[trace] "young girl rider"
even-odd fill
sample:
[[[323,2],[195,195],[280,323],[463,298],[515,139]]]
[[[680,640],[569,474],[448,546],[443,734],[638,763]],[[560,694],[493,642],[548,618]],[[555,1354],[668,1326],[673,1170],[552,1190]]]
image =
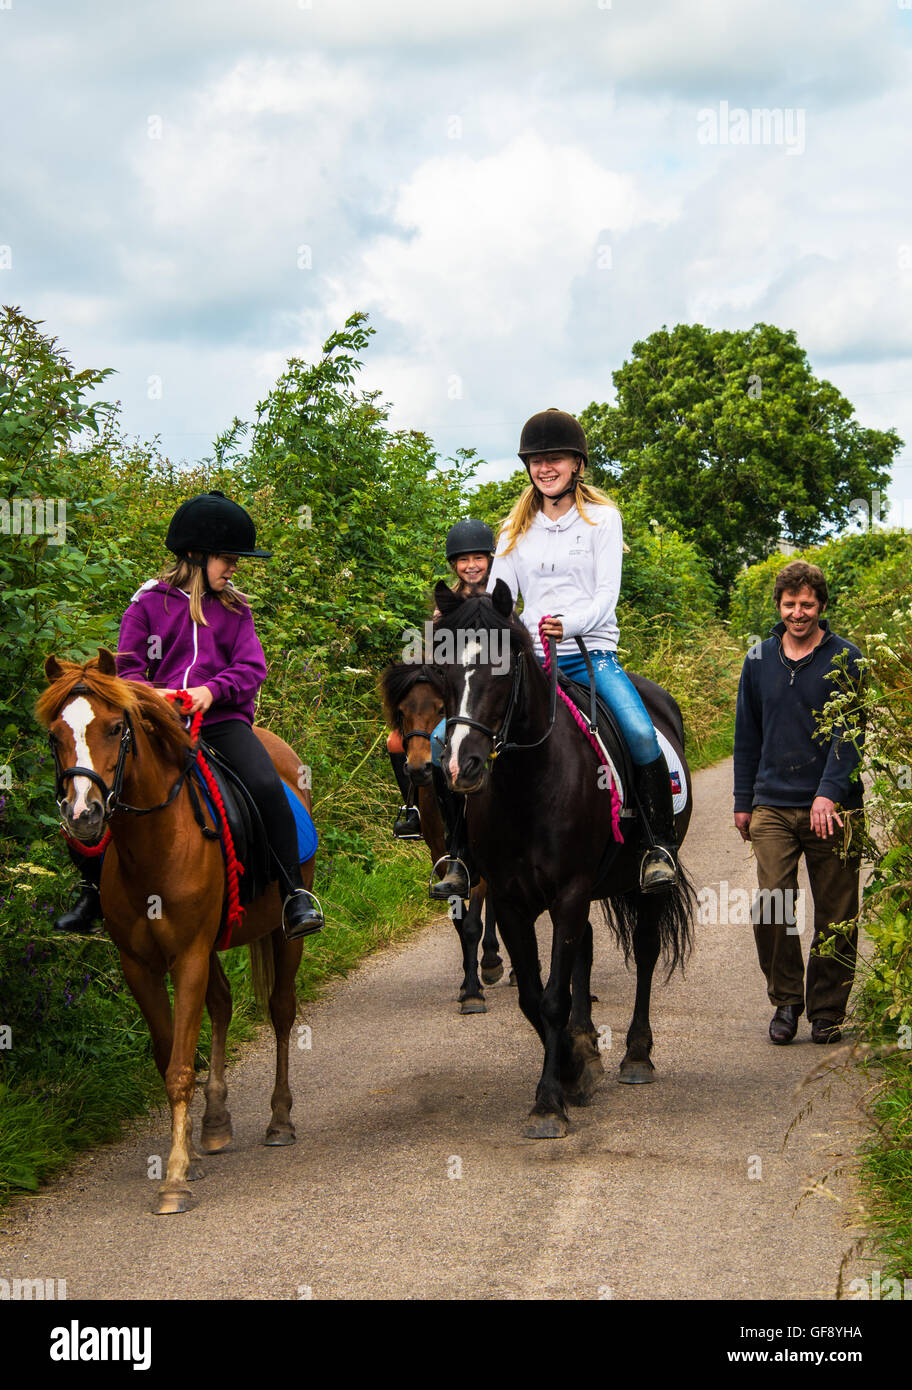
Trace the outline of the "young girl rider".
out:
[[[539,658],[543,657],[538,621],[545,615],[552,615],[543,632],[555,638],[558,668],[587,685],[586,662],[574,638],[581,637],[593,664],[598,695],[614,714],[628,744],[635,769],[635,793],[647,824],[647,849],[641,864],[641,890],[662,891],[676,880],[676,837],[670,776],[650,718],[637,692],[616,658],[619,633],[615,610],[621,583],[623,540],[620,512],[608,496],[582,480],[588,457],[586,435],[575,417],[552,407],[531,417],[523,427],[518,451],[531,480],[504,522],[488,584],[491,590],[499,577],[507,583],[514,597],[523,596],[522,620],[531,633]]]
[[[262,817],[269,843],[278,861],[280,886],[284,896],[283,923],[287,939],[296,939],[322,929],[323,919],[301,878],[295,821],[277,771],[252,729],[255,697],[266,676],[265,659],[245,597],[230,582],[240,557],[270,558],[270,552],[256,548],[255,526],[247,512],[220,492],[210,492],[183,502],[171,520],[165,544],[177,559],[136,592],[122,620],[117,659],[117,675],[155,687],[163,694],[186,689],[193,702],[190,713],[203,712],[202,738],[233,767],[250,792]],[[74,910],[59,922],[60,929],[86,931],[100,914],[99,885],[101,858],[81,863],[85,890]]]
[[[441,721],[432,740],[434,785],[447,833],[448,858],[443,877],[433,886],[432,897],[446,899],[452,896],[469,897],[470,886],[463,866],[466,852],[464,842],[464,798],[449,791],[439,766],[439,757],[443,739],[443,721]],[[483,522],[469,518],[456,523],[447,534],[445,551],[447,560],[456,575],[456,583],[452,586],[455,593],[467,595],[474,590],[484,590],[496,547],[493,531]],[[393,832],[397,838],[420,838],[420,821],[417,809],[411,802],[411,787],[405,767],[405,754],[400,735],[394,731],[387,740],[387,748],[405,803],[401,808]]]

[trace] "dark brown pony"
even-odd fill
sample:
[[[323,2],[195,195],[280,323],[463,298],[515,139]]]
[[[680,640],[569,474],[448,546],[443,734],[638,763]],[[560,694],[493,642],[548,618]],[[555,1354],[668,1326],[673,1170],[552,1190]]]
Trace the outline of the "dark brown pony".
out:
[[[499,579],[491,596],[461,599],[439,584],[435,593],[442,617],[435,625],[435,650],[452,649],[441,667],[448,730],[442,761],[451,786],[467,796],[469,845],[493,895],[498,927],[516,973],[520,1007],[537,1032],[544,1048],[543,1070],[524,1132],[528,1138],[560,1138],[570,1130],[567,1103],[588,1104],[600,1077],[601,1057],[591,1015],[590,985],[593,949],[590,903],[600,899],[625,957],[635,956],[637,976],[636,999],[618,1079],[632,1085],[654,1080],[649,1000],[655,964],[663,951],[671,969],[683,960],[689,947],[696,900],[692,885],[680,866],[677,884],[662,893],[644,894],[639,889],[640,846],[628,820],[624,844],[612,841],[610,794],[599,763],[562,701],[555,700],[525,627],[513,616],[511,590]],[[657,706],[650,711],[680,755],[689,793],[691,780],[683,759],[683,725],[678,707],[668,693],[653,685]],[[542,984],[535,921],[546,910],[552,919],[549,979]],[[494,638],[510,652],[508,670],[488,659]],[[683,842],[693,805],[690,794],[676,824],[679,845]]]
[[[425,665],[403,663],[386,668],[379,679],[385,717],[390,727],[401,734],[406,754],[406,766],[415,788],[423,836],[434,866],[446,855],[445,829],[434,790],[430,734],[443,716],[442,684],[439,671]],[[466,1015],[487,1012],[483,984],[494,985],[503,976],[503,963],[498,951],[493,905],[487,895],[487,887],[483,878],[471,892],[467,910],[459,899],[452,904],[452,918],[460,939],[463,957],[463,979],[458,994],[460,1013]],[[482,944],[481,980],[479,976],[478,944]]]
[[[212,1051],[199,1146],[206,1154],[222,1150],[232,1137],[224,1070],[226,1036],[232,1010],[230,988],[216,951],[226,893],[224,860],[217,840],[204,838],[194,816],[184,774],[190,755],[190,738],[172,705],[147,686],[117,678],[114,655],[104,649],[84,666],[49,657],[44,667],[50,685],[37,702],[36,715],[47,726],[58,769],[85,768],[98,780],[72,773],[65,778],[60,807],[66,833],[88,845],[98,843],[107,820],[112,836],[105,852],[100,891],[106,929],[119,951],[124,976],[149,1026],[156,1065],[163,1077],[171,1109],[172,1135],[166,1174],[153,1209],[158,1214],[184,1212],[192,1203],[187,1182],[204,1174],[193,1144],[190,1105],[195,1087],[194,1062],[204,1002],[212,1019]],[[231,947],[249,945],[257,999],[268,1001],[276,1038],[276,1073],[266,1145],[294,1143],[288,1075],[288,1038],[296,1013],[295,977],[303,941],[287,942],[281,924],[282,903],[276,884],[248,904],[242,923],[234,929]],[[310,811],[310,793],[298,787],[300,759],[290,747],[264,729],[254,729],[281,776]],[[312,887],[315,860],[301,866],[305,887]],[[173,1017],[165,980],[169,973],[173,984]],[[155,809],[142,816],[124,807]]]

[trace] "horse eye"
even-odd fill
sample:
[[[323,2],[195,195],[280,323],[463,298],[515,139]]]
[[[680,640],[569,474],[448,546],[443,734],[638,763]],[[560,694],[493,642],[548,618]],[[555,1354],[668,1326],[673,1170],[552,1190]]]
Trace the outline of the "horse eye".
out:
[[[122,722],[117,722],[109,728],[108,737],[114,737],[119,736],[122,732],[123,726]]]

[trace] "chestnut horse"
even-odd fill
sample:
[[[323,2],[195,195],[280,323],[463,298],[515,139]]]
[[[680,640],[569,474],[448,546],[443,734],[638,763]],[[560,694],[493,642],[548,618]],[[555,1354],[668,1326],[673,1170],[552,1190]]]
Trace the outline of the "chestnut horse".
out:
[[[155,1062],[165,1084],[171,1111],[171,1146],[165,1177],[152,1210],[157,1214],[183,1213],[192,1204],[188,1181],[204,1176],[193,1142],[190,1107],[195,1085],[194,1064],[204,1001],[212,1021],[211,1061],[199,1144],[204,1153],[219,1152],[233,1137],[224,1074],[226,1036],[232,1010],[230,986],[216,954],[226,894],[225,864],[218,841],[202,836],[187,789],[186,771],[193,757],[190,738],[172,705],[148,686],[117,678],[114,655],[104,649],[84,665],[49,657],[44,668],[50,684],[36,703],[36,715],[46,727],[64,790],[59,803],[66,834],[88,846],[98,844],[107,822],[112,836],[104,854],[100,891],[106,929],[119,951],[124,977],[149,1026]],[[282,901],[275,883],[247,906],[241,924],[233,929],[231,947],[249,945],[257,1000],[268,1000],[276,1041],[276,1071],[266,1145],[283,1145],[295,1142],[288,1077],[288,1038],[296,1013],[295,976],[302,952],[302,940],[287,942],[281,923]],[[286,743],[259,727],[255,731],[281,776],[310,811],[310,793],[298,787],[300,759]],[[302,868],[304,886],[312,887],[315,855]],[[166,980],[169,973],[174,987],[173,1021]]]
[[[445,830],[434,789],[430,734],[444,715],[440,672],[429,666],[404,663],[386,668],[381,677],[380,687],[385,716],[390,727],[401,734],[406,755],[406,767],[415,787],[423,837],[430,853],[432,865],[436,865],[446,854]],[[493,906],[483,878],[471,892],[467,911],[457,898],[453,903],[452,918],[460,939],[463,957],[463,978],[458,995],[461,1015],[487,1012],[483,984],[493,985],[502,977],[504,967],[498,949]],[[478,971],[478,943],[482,945],[481,980]]]

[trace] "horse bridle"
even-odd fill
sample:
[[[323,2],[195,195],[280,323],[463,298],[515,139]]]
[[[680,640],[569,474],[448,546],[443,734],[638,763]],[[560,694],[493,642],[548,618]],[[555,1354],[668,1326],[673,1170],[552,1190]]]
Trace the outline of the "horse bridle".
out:
[[[557,692],[557,667],[552,651],[550,686],[550,705],[548,726],[542,737],[533,742],[525,744],[508,742],[509,730],[522,692],[524,667],[524,652],[520,652],[514,661],[511,653],[512,683],[508,703],[499,730],[494,730],[478,721],[466,716],[454,716],[446,720],[445,728],[448,733],[451,726],[459,724],[476,729],[492,741],[492,750],[488,759],[494,759],[506,752],[532,749],[538,747],[546,741],[553,730],[556,714]],[[554,641],[549,637],[549,643]]]
[[[122,810],[138,815],[145,815],[168,806],[178,794],[192,764],[192,756],[172,788],[166,800],[153,807],[138,808],[121,801],[127,754],[136,750],[135,733],[131,717],[127,710],[123,709],[122,714],[124,722],[113,779],[110,787],[94,769],[76,765],[61,769],[56,745],[49,732],[48,739],[55,765],[55,797],[59,812],[63,817],[67,780],[78,777],[86,777],[101,790],[103,801],[103,824],[108,822],[115,811]],[[88,686],[80,684],[73,687],[69,694],[91,694]]]

